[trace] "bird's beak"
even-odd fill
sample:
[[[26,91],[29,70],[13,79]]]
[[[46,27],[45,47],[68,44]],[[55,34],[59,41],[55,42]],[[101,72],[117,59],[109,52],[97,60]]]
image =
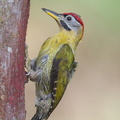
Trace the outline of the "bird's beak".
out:
[[[61,15],[57,13],[48,9],[44,8],[41,9],[46,12],[46,13],[52,17],[57,21],[59,20],[60,16]]]

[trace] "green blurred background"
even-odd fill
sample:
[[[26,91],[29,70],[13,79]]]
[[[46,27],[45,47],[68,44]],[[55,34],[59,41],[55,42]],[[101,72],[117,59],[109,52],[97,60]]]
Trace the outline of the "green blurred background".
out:
[[[30,16],[28,24],[27,37],[27,43],[29,46],[29,50],[30,58],[32,59],[36,57],[39,51],[41,46],[46,39],[50,36],[59,32],[58,24],[49,16],[40,9],[43,8],[47,8],[55,11],[60,13],[69,12],[74,12],[82,16],[85,26],[85,31],[84,36],[76,51],[76,59],[79,63],[77,70],[66,91],[64,96],[62,100],[50,117],[49,120],[120,120],[120,0],[58,0],[31,0]],[[35,98],[35,87],[33,82],[29,82],[26,86],[26,102],[27,120],[31,118],[35,112],[35,106],[34,108]]]

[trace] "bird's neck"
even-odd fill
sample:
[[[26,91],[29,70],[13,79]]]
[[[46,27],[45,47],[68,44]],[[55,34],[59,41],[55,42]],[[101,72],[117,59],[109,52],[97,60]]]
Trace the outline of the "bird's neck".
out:
[[[59,34],[61,34],[59,35],[65,37],[65,43],[66,41],[68,45],[69,44],[75,53],[76,48],[78,45],[78,44],[82,38],[83,34],[83,30],[81,29],[77,32],[75,32],[71,30],[72,31],[67,31],[63,29],[62,28]]]

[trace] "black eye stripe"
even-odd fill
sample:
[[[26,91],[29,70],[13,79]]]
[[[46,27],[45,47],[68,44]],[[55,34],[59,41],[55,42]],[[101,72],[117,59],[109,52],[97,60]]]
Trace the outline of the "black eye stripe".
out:
[[[69,16],[64,14],[63,14],[64,17]]]

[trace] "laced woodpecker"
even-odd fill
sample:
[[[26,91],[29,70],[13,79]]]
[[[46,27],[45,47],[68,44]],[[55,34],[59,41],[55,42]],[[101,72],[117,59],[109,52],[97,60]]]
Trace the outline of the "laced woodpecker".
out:
[[[84,25],[79,15],[78,15],[74,13],[65,13],[59,14],[53,11],[43,8],[41,9],[56,20],[59,26],[60,30],[60,32],[53,36],[48,38],[43,44],[37,58],[31,61],[31,66],[29,62],[28,62],[26,66],[27,66],[29,72],[29,76],[32,81],[35,81],[36,89],[36,104],[35,102],[36,109],[36,113],[33,117],[32,120],[47,120],[50,115],[56,107],[60,101],[64,93],[72,75],[75,71],[76,65],[77,67],[77,62],[75,62],[75,57],[74,59],[75,52],[79,42],[82,38],[84,30]]]

